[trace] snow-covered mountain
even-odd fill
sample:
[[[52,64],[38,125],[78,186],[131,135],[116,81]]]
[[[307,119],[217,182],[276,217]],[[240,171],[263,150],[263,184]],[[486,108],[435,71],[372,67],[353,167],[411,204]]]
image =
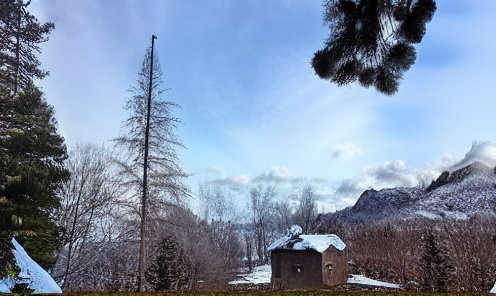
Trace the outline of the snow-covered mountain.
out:
[[[365,191],[360,197],[354,206],[337,212],[322,215],[318,218],[317,225],[323,227],[332,223],[344,223],[377,222],[382,220],[409,219],[421,216],[434,219],[445,217],[464,219],[477,212],[482,212],[496,214],[496,167],[492,168],[480,161],[476,161],[463,167],[458,166],[450,171],[445,171],[427,187],[399,188],[383,189],[379,191],[372,189]]]

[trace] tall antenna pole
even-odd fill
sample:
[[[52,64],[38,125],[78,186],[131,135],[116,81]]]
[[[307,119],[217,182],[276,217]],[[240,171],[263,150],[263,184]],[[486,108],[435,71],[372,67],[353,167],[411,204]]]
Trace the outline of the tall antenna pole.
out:
[[[145,145],[143,171],[143,185],[142,192],[143,190],[142,200],[141,204],[142,204],[140,232],[140,243],[139,266],[139,279],[138,277],[139,291],[144,292],[145,273],[146,259],[146,252],[145,250],[146,246],[145,242],[146,236],[147,200],[147,182],[148,160],[149,131],[150,125],[151,101],[152,93],[153,71],[153,65],[154,41],[157,37],[154,35],[152,35],[152,41],[150,63],[150,72],[148,93],[147,112],[145,135]]]

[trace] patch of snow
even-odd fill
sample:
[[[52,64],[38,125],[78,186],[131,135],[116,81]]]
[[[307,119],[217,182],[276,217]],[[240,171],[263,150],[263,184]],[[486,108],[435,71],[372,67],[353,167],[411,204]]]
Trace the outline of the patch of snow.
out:
[[[270,251],[278,249],[287,249],[298,250],[313,249],[321,253],[325,251],[330,245],[341,251],[345,249],[346,245],[339,237],[333,234],[327,235],[300,235],[296,237],[293,237],[289,235],[282,238],[278,240],[269,246]]]
[[[443,211],[446,217],[451,218],[458,220],[468,220],[469,218],[470,217],[466,214],[461,212],[455,212]]]
[[[21,270],[18,277],[25,279],[17,281],[20,283],[29,283],[28,287],[34,290],[33,294],[61,294],[62,292],[61,288],[56,283],[51,276],[32,259],[29,256],[21,245],[13,237],[12,242],[15,248],[12,251]],[[0,279],[0,293],[10,293],[16,282],[12,278],[8,277],[6,278]]]
[[[294,225],[292,226],[291,227],[291,228],[289,232],[292,236],[296,236],[302,234],[302,228],[298,225]]]
[[[243,279],[236,280],[228,283],[232,285],[241,284],[261,284],[270,283],[271,279],[271,265],[264,265],[262,266],[258,266],[254,268],[252,273],[246,274],[241,274],[237,275]],[[347,282],[351,284],[358,284],[372,286],[400,289],[402,287],[398,284],[390,283],[374,280],[360,275],[351,275]],[[496,284],[493,289],[491,293],[496,293]]]
[[[440,216],[430,212],[422,210],[419,210],[415,212],[415,214],[431,219],[438,219],[442,218]]]
[[[389,283],[370,279],[360,275],[352,275],[352,277],[348,279],[347,283],[354,284],[360,284],[364,285],[375,286],[400,289],[400,285],[398,284]]]
[[[229,282],[229,284],[233,285],[240,284],[261,284],[270,283],[271,277],[271,266],[269,265],[264,265],[262,266],[258,266],[253,269],[252,273],[246,274],[240,274],[236,276],[241,277],[242,277],[242,279]]]
[[[489,293],[496,294],[496,282],[495,284],[492,289],[491,289]]]

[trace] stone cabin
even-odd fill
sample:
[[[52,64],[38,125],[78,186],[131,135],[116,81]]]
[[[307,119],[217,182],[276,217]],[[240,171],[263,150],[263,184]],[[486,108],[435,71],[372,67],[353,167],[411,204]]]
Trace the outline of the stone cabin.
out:
[[[299,227],[299,233],[292,226],[291,234],[280,239],[268,247],[271,252],[271,262],[272,272],[271,281],[272,289],[276,290],[293,289],[314,289],[346,283],[348,279],[348,267],[346,246],[340,238],[334,234],[318,235],[302,235]]]

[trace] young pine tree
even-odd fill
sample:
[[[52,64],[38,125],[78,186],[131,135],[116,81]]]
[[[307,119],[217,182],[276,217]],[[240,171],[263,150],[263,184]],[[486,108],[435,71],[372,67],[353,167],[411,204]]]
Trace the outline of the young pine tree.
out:
[[[187,270],[185,266],[186,262],[183,250],[177,241],[173,236],[166,236],[162,241],[159,248],[159,254],[155,260],[147,270],[145,275],[147,280],[153,287],[155,292],[174,291],[182,290],[188,283]]]

